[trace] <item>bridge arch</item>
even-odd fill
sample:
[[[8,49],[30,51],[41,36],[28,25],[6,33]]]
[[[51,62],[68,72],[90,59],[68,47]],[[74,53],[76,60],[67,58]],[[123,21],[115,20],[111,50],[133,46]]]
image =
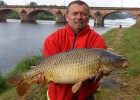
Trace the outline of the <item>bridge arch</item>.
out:
[[[36,18],[37,14],[41,13],[42,12],[47,12],[51,13],[54,17],[56,22],[60,23],[61,22],[66,22],[65,15],[61,10],[55,10],[53,11],[46,9],[42,10],[34,10],[30,12],[26,12],[21,14],[22,18],[22,22],[28,22],[35,23],[36,22]]]
[[[132,17],[137,19],[138,17],[138,15],[137,14],[130,11],[120,10],[114,10],[106,12],[96,11],[94,14],[94,26],[98,26],[96,27],[100,26],[104,27],[104,21],[107,16],[114,13],[120,13],[124,12],[132,16]]]
[[[119,19],[127,18],[125,17],[130,18],[128,17],[133,18],[134,18],[136,17],[131,14],[129,13],[131,12],[118,11],[114,11],[112,12],[111,12],[103,16],[102,21],[102,22],[104,26],[106,17],[114,13],[120,14],[122,17]],[[111,19],[114,20],[117,18],[118,19],[116,15],[115,19]],[[123,17],[123,15],[124,15],[124,16]]]
[[[20,13],[15,10],[11,9],[4,9],[0,10],[0,21],[2,22],[6,22],[7,16],[8,13],[12,11],[16,12],[19,16],[20,18]]]
[[[27,14],[26,18],[23,18],[25,19],[21,21],[34,22],[32,23],[36,22],[36,19],[38,18],[36,18],[39,13],[49,12],[50,13],[54,16],[55,15],[50,12],[45,10],[34,10],[36,11],[32,11]]]

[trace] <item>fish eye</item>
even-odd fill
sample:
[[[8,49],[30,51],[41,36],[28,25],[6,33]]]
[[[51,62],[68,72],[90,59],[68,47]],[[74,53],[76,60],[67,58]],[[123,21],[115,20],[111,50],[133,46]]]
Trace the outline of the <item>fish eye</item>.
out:
[[[119,60],[119,57],[116,57],[115,60]]]
[[[121,60],[122,58],[123,57],[119,56],[114,59],[116,60]]]

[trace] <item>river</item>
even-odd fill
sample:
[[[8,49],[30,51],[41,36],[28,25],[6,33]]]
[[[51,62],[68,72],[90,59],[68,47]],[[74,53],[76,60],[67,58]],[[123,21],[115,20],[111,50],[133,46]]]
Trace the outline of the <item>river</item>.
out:
[[[0,22],[0,73],[3,74],[4,74],[15,68],[16,65],[23,59],[27,57],[31,57],[37,55],[41,55],[42,53],[42,51],[43,43],[46,37],[59,28],[64,27],[64,25],[56,24],[55,25],[55,21],[37,21],[37,24],[21,23],[20,20],[14,20],[8,19],[7,22]],[[127,19],[119,20],[120,19],[114,20],[105,20],[105,27],[96,27],[96,29],[93,25],[94,21],[92,20],[89,21],[89,24],[91,27],[93,29],[101,35],[111,29],[117,27],[119,27],[119,25],[122,25],[122,27],[129,27],[134,24],[135,24],[136,21],[134,19],[128,18]]]

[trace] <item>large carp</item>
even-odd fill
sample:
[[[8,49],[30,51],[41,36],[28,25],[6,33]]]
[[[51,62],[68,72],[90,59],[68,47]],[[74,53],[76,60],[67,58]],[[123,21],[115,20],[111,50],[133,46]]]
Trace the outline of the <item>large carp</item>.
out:
[[[7,81],[7,82],[12,84],[17,85],[17,91],[20,96],[23,96],[31,85],[32,85],[33,82],[36,82],[36,77],[40,74],[45,76],[46,83],[47,81],[51,81],[56,83],[69,84],[74,84],[71,91],[76,92],[80,86],[82,82],[88,79],[92,78],[96,76],[96,71],[99,70],[103,72],[104,72],[109,69],[110,70],[112,70],[119,67],[126,67],[128,62],[128,59],[116,54],[103,49],[96,48],[92,49],[94,48],[91,49],[75,49],[65,52],[54,55],[47,58],[42,61],[34,68],[30,70],[14,76],[10,77]]]

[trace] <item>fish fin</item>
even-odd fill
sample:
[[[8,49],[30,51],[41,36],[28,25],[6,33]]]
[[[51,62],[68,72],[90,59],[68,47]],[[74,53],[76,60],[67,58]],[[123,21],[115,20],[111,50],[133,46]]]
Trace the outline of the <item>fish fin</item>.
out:
[[[96,82],[99,77],[102,73],[103,71],[102,70],[98,70],[98,71],[95,76],[94,83]]]
[[[95,79],[96,76],[97,75],[93,74],[88,78],[91,79]]]
[[[23,81],[23,77],[22,74],[18,74],[16,75],[11,77],[6,80],[6,82],[13,85],[17,85],[21,82]]]
[[[108,75],[110,74],[111,70],[105,67],[103,67],[103,75],[109,76]]]
[[[72,86],[72,92],[75,93],[78,91],[81,86],[82,82],[83,81],[81,81],[77,83]]]
[[[17,86],[17,88],[16,89],[19,96],[23,96],[29,88],[31,85],[33,81],[34,83],[35,79],[34,80],[30,80],[29,82],[26,81],[23,75],[24,74],[18,74],[16,75],[11,77],[7,79],[7,83],[12,84]]]
[[[32,83],[27,83],[26,81],[22,81],[17,87],[17,92],[19,96],[23,96],[29,88],[30,87]]]

